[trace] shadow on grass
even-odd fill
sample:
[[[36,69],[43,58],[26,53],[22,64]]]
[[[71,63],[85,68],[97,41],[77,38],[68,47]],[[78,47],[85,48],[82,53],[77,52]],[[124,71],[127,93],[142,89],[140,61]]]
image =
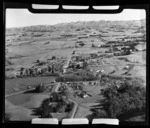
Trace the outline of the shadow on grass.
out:
[[[37,116],[41,118],[52,118],[52,115],[49,113],[52,112],[52,109],[48,107],[50,106],[48,105],[50,102],[49,98],[45,98],[41,103],[39,107],[35,108],[31,108],[32,110],[32,114],[31,115]]]
[[[118,119],[121,121],[130,120],[132,118],[137,118],[138,116],[142,116],[141,117],[144,122],[145,118],[146,112],[142,111],[144,112],[139,112],[138,110],[134,110],[136,111],[127,112],[119,115]],[[138,118],[137,120],[139,120]]]
[[[98,105],[93,105],[93,106],[92,105],[90,110],[92,112],[92,114],[86,116],[87,119],[91,122],[94,118],[102,118],[103,117],[103,115],[101,115],[101,114],[104,114],[102,113],[100,114],[98,112],[97,110],[99,110],[99,109],[103,111],[105,111],[105,106],[104,104],[106,99],[97,100],[97,103],[100,103]],[[105,117],[105,116],[104,117]]]
[[[102,112],[102,115],[98,113],[96,109],[90,109],[92,113],[91,114],[86,116],[87,120],[88,119],[91,123],[93,119],[98,118],[105,118],[105,117]],[[102,111],[103,111],[103,110],[102,109]]]
[[[39,93],[35,90],[37,89],[32,89],[34,90],[30,90],[23,93],[25,94],[30,93]]]
[[[126,62],[130,62],[131,61],[124,57],[120,57],[117,59],[122,60]]]
[[[32,114],[30,114],[36,116],[41,117],[41,111],[40,107],[38,108],[32,108]]]
[[[125,112],[116,117],[118,120],[119,118],[119,120],[124,122],[125,121],[133,121],[131,120],[138,121],[145,121],[146,119],[146,112],[144,111],[139,112],[139,110],[130,110],[132,111]],[[93,113],[91,114],[86,116],[87,119],[88,117],[89,121],[91,121],[95,118],[112,118],[108,116],[110,115],[107,115],[107,111],[106,109],[107,107],[104,103],[104,99],[100,104],[92,106],[93,107],[89,110]],[[99,112],[96,110],[100,110]]]
[[[40,118],[53,118],[51,114],[49,112],[43,113],[43,112],[40,107],[38,108],[32,108],[32,112],[34,112],[30,115],[38,116]]]

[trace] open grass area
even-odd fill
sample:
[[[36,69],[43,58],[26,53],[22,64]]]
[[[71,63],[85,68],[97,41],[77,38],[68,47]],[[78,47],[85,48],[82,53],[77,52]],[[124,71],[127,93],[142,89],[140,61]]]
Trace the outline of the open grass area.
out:
[[[7,113],[11,116],[9,116],[10,121],[31,121],[32,119],[38,117],[36,116],[31,115],[32,113],[32,111],[26,108],[19,106],[17,106],[6,100],[5,103],[6,104],[5,109],[5,113]]]
[[[79,106],[77,109],[76,113],[74,118],[86,118],[86,116],[92,113],[90,110],[84,107]]]
[[[48,94],[44,94],[30,93],[29,94],[27,93],[25,94],[19,94],[12,96],[6,98],[7,100],[15,105],[20,106],[22,106],[26,108],[33,108],[38,107],[43,99],[48,98],[49,95]]]
[[[14,88],[18,88],[19,89],[18,91],[26,90],[28,86],[33,87],[37,86],[39,84],[43,83],[47,84],[55,80],[55,77],[30,77],[26,78],[22,78],[8,79],[5,80],[5,95],[11,94],[16,92],[18,92],[14,90]]]
[[[39,117],[33,113],[33,109],[38,108],[43,100],[49,96],[48,94],[35,94],[30,93],[28,94],[19,94],[12,96],[6,98],[5,101],[5,113],[9,113],[10,115],[10,120],[15,121],[15,120],[18,121],[31,121],[32,118]]]

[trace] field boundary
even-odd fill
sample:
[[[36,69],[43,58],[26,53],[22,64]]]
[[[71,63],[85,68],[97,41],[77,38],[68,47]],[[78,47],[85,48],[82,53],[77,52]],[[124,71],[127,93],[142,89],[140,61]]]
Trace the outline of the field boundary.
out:
[[[30,88],[32,89],[29,89],[22,91],[10,94],[5,96],[5,98],[8,97],[19,94],[29,91],[35,90],[35,88]]]

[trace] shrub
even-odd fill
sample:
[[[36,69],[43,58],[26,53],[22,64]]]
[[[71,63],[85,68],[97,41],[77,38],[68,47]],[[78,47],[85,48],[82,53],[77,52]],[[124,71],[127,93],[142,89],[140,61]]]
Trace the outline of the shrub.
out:
[[[52,60],[56,59],[56,56],[52,56]]]
[[[54,92],[50,95],[52,96],[51,101],[52,102],[58,102],[62,101],[62,96],[56,92]]]
[[[71,112],[73,110],[74,104],[73,102],[70,102],[67,107],[66,112]]]
[[[35,92],[39,92],[39,93],[44,91],[45,90],[45,86],[42,84],[41,84],[37,86],[35,90],[37,91]]]
[[[53,110],[51,106],[49,106],[50,100],[49,98],[48,98],[44,100],[40,106],[40,107],[35,110],[34,109],[35,114],[40,116],[42,118],[51,118],[51,117],[50,113],[54,111]]]
[[[60,103],[59,101],[56,107],[56,112],[62,112],[60,113],[65,112],[66,106],[67,108],[67,104],[63,99]]]
[[[36,62],[39,63],[40,63],[40,60],[38,58]]]
[[[96,46],[92,43],[91,47],[95,47]]]

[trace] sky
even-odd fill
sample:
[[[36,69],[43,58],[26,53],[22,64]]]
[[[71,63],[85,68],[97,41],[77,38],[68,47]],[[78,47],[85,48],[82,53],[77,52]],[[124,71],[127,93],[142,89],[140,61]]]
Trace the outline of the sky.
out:
[[[32,13],[26,9],[7,9],[6,12],[6,28],[16,27],[20,27],[36,25],[52,25],[60,23],[66,23],[80,21],[92,21],[109,20],[113,20],[111,21],[118,20],[138,20],[143,19],[146,17],[146,13],[145,10],[135,9],[124,9],[121,13],[115,14],[36,14]]]

